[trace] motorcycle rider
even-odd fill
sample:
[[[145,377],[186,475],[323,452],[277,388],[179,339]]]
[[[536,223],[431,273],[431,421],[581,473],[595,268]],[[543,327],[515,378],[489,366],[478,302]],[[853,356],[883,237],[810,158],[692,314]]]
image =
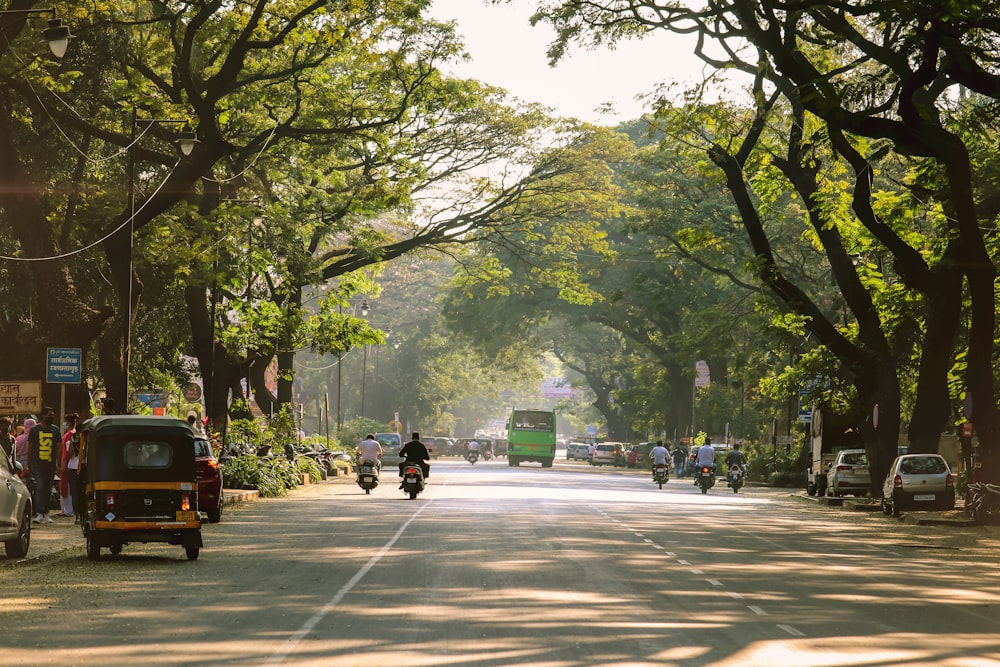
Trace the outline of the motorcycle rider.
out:
[[[480,451],[480,445],[477,440],[474,439],[469,442],[467,446],[468,449],[467,454],[475,451],[475,453],[478,458]]]
[[[735,443],[727,455],[725,461],[725,465],[727,469],[727,486],[731,483],[732,468],[735,466],[740,466],[741,470],[746,463],[746,457],[741,450],[741,443]]]
[[[359,468],[367,462],[371,462],[376,470],[380,470],[381,462],[380,462],[383,452],[382,448],[379,442],[375,439],[373,434],[369,433],[364,440],[360,441],[356,448]]]
[[[704,444],[697,450],[697,459],[696,463],[698,470],[706,466],[710,467],[714,477],[716,469],[716,465],[714,461],[715,451],[711,444],[711,438],[706,436]],[[696,474],[694,485],[698,485],[698,478]]]
[[[411,463],[419,464],[422,470],[425,479],[429,478],[429,453],[425,445],[419,441],[419,432],[413,432],[411,440],[404,444],[399,453],[404,459],[399,465],[399,476],[403,477],[403,469],[406,464]],[[399,488],[403,488],[402,482]]]
[[[667,465],[667,462],[669,454],[668,450],[664,447],[662,441],[658,440],[655,446],[650,451],[650,456],[652,460],[652,465],[653,477],[655,481],[655,471],[657,465]]]

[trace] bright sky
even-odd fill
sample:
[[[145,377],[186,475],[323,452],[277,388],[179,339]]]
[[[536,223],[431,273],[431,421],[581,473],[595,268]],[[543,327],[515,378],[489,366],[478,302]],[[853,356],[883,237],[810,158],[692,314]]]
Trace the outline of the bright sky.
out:
[[[694,41],[681,36],[662,34],[624,44],[615,50],[586,51],[576,48],[555,69],[548,66],[545,51],[554,34],[548,26],[531,27],[529,19],[536,4],[533,0],[515,0],[510,5],[486,6],[479,0],[434,0],[432,15],[440,20],[453,19],[473,61],[459,66],[452,74],[465,78],[473,78],[504,88],[517,97],[554,108],[559,115],[575,117],[604,125],[611,125],[638,117],[647,107],[634,99],[636,95],[654,91],[659,83],[670,80],[697,81],[702,78],[703,63],[692,55]],[[614,104],[615,113],[609,116],[595,111],[607,102]]]

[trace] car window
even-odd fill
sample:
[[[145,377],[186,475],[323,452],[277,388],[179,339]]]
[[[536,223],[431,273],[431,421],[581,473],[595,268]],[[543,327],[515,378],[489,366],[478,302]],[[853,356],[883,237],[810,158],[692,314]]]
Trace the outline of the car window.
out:
[[[195,456],[197,457],[214,456],[211,445],[207,440],[201,439],[197,439],[194,441],[195,445]]]
[[[166,468],[170,466],[172,458],[172,447],[164,442],[142,441],[133,441],[127,443],[125,447],[125,457],[126,465],[131,468]]]
[[[901,472],[905,474],[937,474],[945,472],[946,466],[943,460],[937,457],[917,457],[915,458],[907,458],[902,461],[900,465]]]
[[[867,465],[868,463],[866,453],[849,453],[843,455],[842,463],[850,465]]]

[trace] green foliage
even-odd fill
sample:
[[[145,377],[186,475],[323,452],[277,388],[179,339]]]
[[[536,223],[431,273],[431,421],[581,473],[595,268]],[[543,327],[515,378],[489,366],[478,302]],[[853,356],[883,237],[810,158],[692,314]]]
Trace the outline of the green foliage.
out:
[[[369,433],[384,432],[388,429],[385,424],[369,418],[363,417],[359,417],[345,422],[344,423],[338,436],[338,442],[339,446],[349,453],[353,453],[357,445]]]
[[[237,489],[252,488],[259,490],[261,497],[275,497],[283,495],[299,484],[298,471],[293,464],[283,457],[269,458],[261,458],[254,455],[239,455],[231,458],[223,467],[224,487]]]
[[[309,475],[312,480],[321,480],[326,478],[326,473],[316,461],[315,459],[305,456],[300,456],[296,458],[295,463],[299,471]]]

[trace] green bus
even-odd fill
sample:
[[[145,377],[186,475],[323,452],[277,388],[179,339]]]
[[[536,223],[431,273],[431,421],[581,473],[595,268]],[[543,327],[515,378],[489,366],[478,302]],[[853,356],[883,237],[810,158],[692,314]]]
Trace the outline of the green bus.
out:
[[[523,462],[538,462],[544,468],[553,466],[556,447],[556,415],[554,411],[538,410],[523,410],[513,409],[508,424],[508,465],[516,467]]]

